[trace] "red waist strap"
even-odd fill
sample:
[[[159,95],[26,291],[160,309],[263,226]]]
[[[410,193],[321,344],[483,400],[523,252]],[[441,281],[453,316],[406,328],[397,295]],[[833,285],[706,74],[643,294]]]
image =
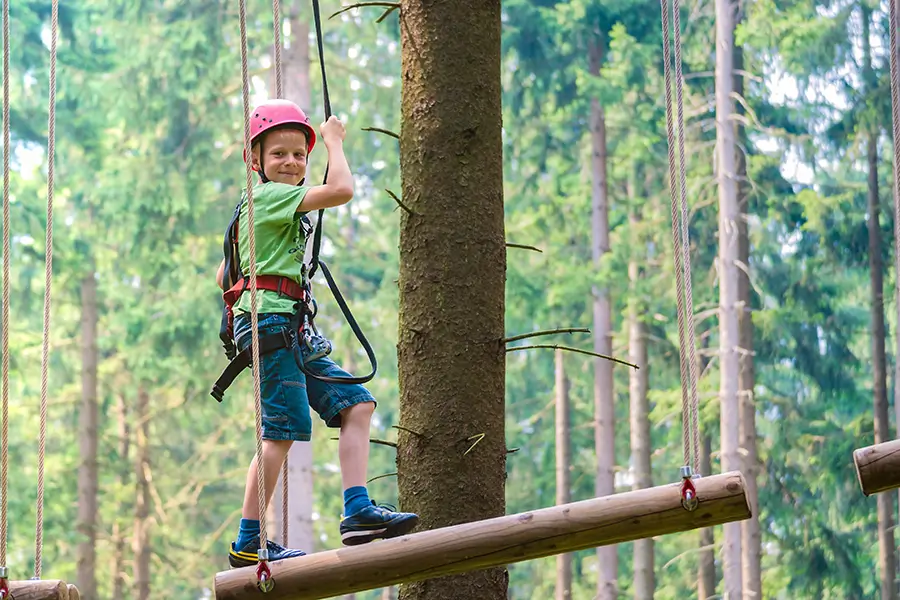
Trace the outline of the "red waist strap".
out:
[[[295,281],[287,277],[274,275],[261,275],[257,277],[257,288],[260,290],[272,291],[295,300],[302,301],[306,301],[305,289]],[[233,286],[223,294],[223,298],[228,308],[233,307],[240,297],[243,292],[249,289],[250,283],[250,278],[242,278]]]

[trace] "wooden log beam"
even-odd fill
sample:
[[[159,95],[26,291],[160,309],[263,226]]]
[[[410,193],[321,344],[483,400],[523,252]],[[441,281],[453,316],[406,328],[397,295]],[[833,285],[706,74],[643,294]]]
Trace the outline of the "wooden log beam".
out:
[[[859,482],[863,492],[867,496],[894,489],[900,487],[900,440],[894,440],[854,450],[853,456]]]
[[[270,563],[275,588],[263,595],[258,589],[255,566],[217,573],[215,579],[215,599],[220,600],[245,600],[253,598],[268,600],[318,600],[397,584],[487,568],[605,545],[679,532],[747,519],[751,516],[743,476],[737,471],[694,480],[700,505],[691,513],[682,507],[679,483],[609,496],[413,534],[360,546],[338,549]]]
[[[11,600],[70,600],[67,582],[59,580],[22,580],[20,581],[10,581],[9,584]]]
[[[74,584],[68,584],[67,588],[68,592],[68,600],[81,600],[80,592]]]

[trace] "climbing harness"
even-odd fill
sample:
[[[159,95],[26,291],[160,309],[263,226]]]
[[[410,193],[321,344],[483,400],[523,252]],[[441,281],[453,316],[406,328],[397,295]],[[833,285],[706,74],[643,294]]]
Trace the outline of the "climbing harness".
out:
[[[373,350],[348,306],[327,265],[319,256],[320,252],[324,211],[320,208],[315,226],[311,224],[306,214],[300,218],[305,241],[311,232],[313,236],[312,258],[302,286],[291,279],[277,276],[257,277],[257,289],[277,292],[296,301],[294,315],[299,321],[292,323],[290,331],[275,332],[260,339],[260,355],[284,348],[292,348],[296,344],[306,346],[310,354],[304,358],[302,353],[295,352],[298,365],[305,375],[327,383],[360,384],[370,381],[377,371],[377,360]],[[310,283],[319,265],[332,293],[351,329],[365,351],[372,367],[369,374],[359,377],[325,376],[313,372],[305,365],[319,357],[329,354],[331,350],[330,342],[318,333],[314,320],[317,313],[317,305],[313,296]],[[238,352],[233,329],[233,306],[248,287],[248,278],[241,272],[237,240],[238,222],[242,203],[238,203],[231,221],[226,229],[224,242],[225,268],[225,280],[230,286],[223,296],[225,302],[220,329],[220,335],[227,358],[231,361],[211,390],[211,395],[221,402],[227,389],[238,375],[251,363],[251,348]],[[294,124],[306,131],[309,138],[308,151],[316,144],[316,135],[306,115],[292,104],[279,99],[267,102],[264,107],[249,116],[250,141],[244,152],[245,161],[249,161],[251,146],[254,140],[277,125]],[[318,0],[313,0],[316,33],[323,84],[323,93],[326,121],[332,114],[324,60],[324,48]],[[276,88],[280,87],[279,81],[281,70],[278,56],[276,52]],[[328,170],[327,165],[322,185],[327,183]],[[267,181],[264,172],[260,171],[261,180]],[[272,11],[280,16],[280,8]]]
[[[696,358],[688,224],[683,107],[683,86],[680,26],[680,0],[672,0],[675,76],[677,130],[678,135],[677,174],[676,170],[675,131],[673,122],[669,11],[668,0],[660,0],[661,7],[663,42],[669,177],[671,204],[673,255],[675,266],[680,368],[682,401],[682,419],[683,465],[680,472],[682,483],[682,504],[687,511],[696,510],[699,501],[691,478],[700,475],[699,444],[699,398],[697,383],[699,376]]]

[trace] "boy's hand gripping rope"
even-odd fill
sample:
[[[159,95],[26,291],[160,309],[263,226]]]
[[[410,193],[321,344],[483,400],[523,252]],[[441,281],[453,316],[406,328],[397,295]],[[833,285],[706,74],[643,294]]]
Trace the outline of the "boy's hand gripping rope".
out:
[[[669,8],[667,0],[660,0],[661,7],[666,95],[666,120],[668,147],[669,183],[671,202],[673,257],[675,263],[677,310],[680,351],[680,366],[682,399],[683,455],[684,465],[681,469],[682,487],[682,504],[686,510],[696,510],[698,499],[691,478],[700,471],[699,456],[699,405],[697,385],[698,373],[695,351],[695,334],[693,316],[690,251],[686,189],[685,149],[682,91],[683,87],[680,26],[680,0],[673,0],[675,83],[677,111],[678,145],[677,169],[676,173],[675,134],[673,123],[671,64],[669,30]]]

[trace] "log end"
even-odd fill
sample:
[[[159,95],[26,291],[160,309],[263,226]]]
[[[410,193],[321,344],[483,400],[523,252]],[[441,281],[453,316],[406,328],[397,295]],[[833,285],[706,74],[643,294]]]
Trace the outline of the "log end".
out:
[[[81,600],[80,592],[74,584],[68,584],[67,588],[68,592],[68,596],[69,600]]]
[[[23,580],[9,582],[11,600],[70,600],[67,583],[61,580]]]
[[[853,460],[858,482],[862,491],[865,496],[869,496],[872,494],[872,490],[867,486],[867,479],[864,474],[865,466],[870,461],[865,457],[872,452],[872,446],[867,447],[856,449],[853,453]]]

